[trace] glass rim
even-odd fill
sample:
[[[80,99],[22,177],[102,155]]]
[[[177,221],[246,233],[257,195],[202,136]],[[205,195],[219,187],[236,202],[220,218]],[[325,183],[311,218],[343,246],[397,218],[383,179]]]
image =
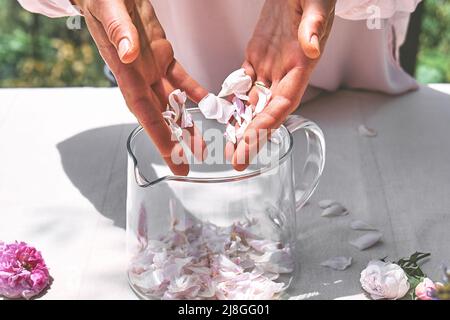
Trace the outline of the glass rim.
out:
[[[127,153],[133,162],[135,175],[135,180],[137,174],[146,182],[141,184],[137,181],[138,185],[143,188],[151,186],[164,181],[175,181],[195,183],[218,183],[238,181],[258,176],[269,171],[279,167],[280,165],[284,163],[293,150],[293,137],[291,132],[283,125],[279,128],[283,128],[288,133],[289,143],[287,150],[279,156],[278,161],[274,164],[269,165],[243,173],[239,173],[237,170],[235,175],[228,176],[208,177],[183,176],[177,175],[167,175],[156,179],[152,181],[148,181],[148,179],[140,173],[137,159],[132,149],[132,145],[137,136],[143,132],[145,132],[142,126],[138,125],[130,134],[127,140]],[[199,113],[200,109],[197,107],[193,108],[188,108],[189,112],[194,113]]]

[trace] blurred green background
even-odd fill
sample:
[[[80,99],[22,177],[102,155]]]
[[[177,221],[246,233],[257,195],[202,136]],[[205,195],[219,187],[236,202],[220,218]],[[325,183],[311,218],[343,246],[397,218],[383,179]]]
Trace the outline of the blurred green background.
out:
[[[71,30],[67,28],[66,23],[67,19],[50,19],[43,16],[29,13],[22,9],[16,0],[0,0],[0,87],[48,87],[71,86],[109,86],[109,82],[104,75],[103,70],[104,65],[83,22],[80,30]],[[416,69],[416,78],[423,83],[450,82],[450,0],[425,0],[425,8],[420,36],[420,44]]]

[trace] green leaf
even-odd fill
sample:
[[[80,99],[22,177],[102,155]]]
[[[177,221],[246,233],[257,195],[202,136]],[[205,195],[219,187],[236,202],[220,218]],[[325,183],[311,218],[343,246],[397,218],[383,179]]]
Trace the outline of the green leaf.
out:
[[[418,264],[420,261],[430,256],[432,254],[428,253],[416,252],[413,254],[408,258],[403,258],[394,263],[398,264],[402,269],[403,269],[408,276],[408,277],[421,279],[425,277],[426,277],[425,273],[423,272]]]

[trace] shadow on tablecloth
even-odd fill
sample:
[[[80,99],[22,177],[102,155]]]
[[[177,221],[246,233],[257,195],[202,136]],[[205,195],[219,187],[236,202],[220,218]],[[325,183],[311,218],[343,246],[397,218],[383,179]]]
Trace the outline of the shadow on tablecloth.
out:
[[[130,133],[136,126],[136,124],[124,124],[93,129],[88,131],[82,132],[58,144],[57,147],[61,157],[61,161],[65,172],[70,180],[83,196],[87,198],[100,213],[114,222],[114,225],[125,229],[126,225],[126,201],[127,179],[127,162],[126,141]]]

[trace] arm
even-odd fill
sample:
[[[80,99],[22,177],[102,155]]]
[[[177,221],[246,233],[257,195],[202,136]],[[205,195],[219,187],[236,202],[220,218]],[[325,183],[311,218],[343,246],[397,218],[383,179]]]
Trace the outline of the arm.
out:
[[[101,55],[114,74],[128,107],[148,134],[172,171],[178,175],[187,175],[189,168],[182,146],[172,138],[172,133],[162,114],[166,109],[169,94],[176,89],[184,90],[193,102],[199,102],[208,92],[186,73],[184,69],[175,59],[173,49],[170,43],[166,38],[164,31],[149,0],[72,0],[84,17],[89,30],[98,48]],[[27,1],[21,0],[22,5],[32,11],[54,15],[67,11],[58,5],[68,4],[69,0],[59,1]],[[205,144],[199,131],[196,127],[188,127],[184,133],[183,140],[192,150],[197,159],[203,159]]]
[[[272,97],[265,109],[254,118],[247,128],[242,138],[235,147],[227,143],[226,152],[227,156],[233,151],[232,162],[235,169],[244,170],[256,155],[259,148],[270,133],[279,127],[298,106],[308,84],[310,76],[324,49],[333,21],[335,4],[335,0],[291,0],[287,1],[271,0],[266,0],[254,33],[247,47],[246,58],[243,64],[247,75],[251,76],[253,81],[257,81],[262,83],[271,90]],[[249,93],[250,105],[256,105],[258,98],[258,90],[255,86]]]

